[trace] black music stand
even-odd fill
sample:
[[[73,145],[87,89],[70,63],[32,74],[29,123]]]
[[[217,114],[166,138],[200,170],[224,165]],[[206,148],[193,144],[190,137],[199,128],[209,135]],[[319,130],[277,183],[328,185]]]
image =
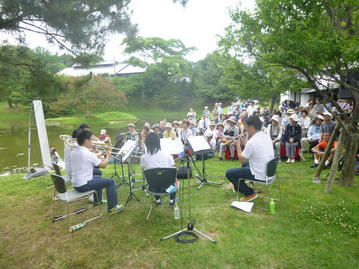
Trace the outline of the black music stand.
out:
[[[188,220],[187,227],[170,235],[167,236],[160,239],[162,241],[170,238],[174,236],[177,236],[177,241],[180,242],[186,243],[195,242],[198,238],[197,233],[211,242],[213,243],[217,243],[216,241],[194,228],[194,222],[192,219],[191,213],[190,192],[190,178],[189,174],[190,168],[190,163],[194,164],[193,160],[191,156],[188,151],[188,147],[185,151],[187,166],[187,170],[188,192],[188,207],[189,215]],[[185,241],[180,239],[181,238],[179,237],[183,235],[190,235],[194,237],[193,239]],[[183,204],[183,200],[182,198],[181,214],[180,213],[181,219],[181,226],[182,226]],[[182,196],[183,198],[183,189],[182,191]],[[181,183],[180,186],[182,185]]]
[[[193,154],[200,155],[202,156],[202,171],[196,166],[194,162],[192,162],[194,166],[198,173],[193,176],[198,179],[201,183],[198,187],[198,189],[200,189],[205,185],[209,183],[211,184],[218,185],[222,185],[223,183],[216,182],[212,181],[209,181],[206,176],[205,165],[205,154],[212,153],[213,153],[213,150],[204,136],[196,136],[192,137],[189,137],[186,142],[187,144],[190,148]]]

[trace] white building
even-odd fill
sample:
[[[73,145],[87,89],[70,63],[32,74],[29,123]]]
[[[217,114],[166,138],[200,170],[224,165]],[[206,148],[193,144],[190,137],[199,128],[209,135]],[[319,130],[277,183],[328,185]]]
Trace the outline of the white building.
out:
[[[140,74],[145,72],[145,69],[140,67],[135,67],[130,65],[126,63],[122,63],[115,61],[103,61],[89,68],[85,68],[77,64],[76,64],[71,67],[66,68],[57,73],[61,75],[72,76],[84,76],[90,74],[91,71],[95,75],[103,74],[107,74],[112,77],[115,76],[128,77],[134,74]]]

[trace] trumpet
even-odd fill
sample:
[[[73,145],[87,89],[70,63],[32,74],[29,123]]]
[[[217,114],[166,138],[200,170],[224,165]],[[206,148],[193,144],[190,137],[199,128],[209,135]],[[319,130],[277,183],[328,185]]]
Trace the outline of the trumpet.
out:
[[[233,137],[230,139],[225,139],[227,140],[223,139],[221,141],[222,145],[225,146],[231,143],[232,143],[239,138],[240,142],[243,142],[247,140],[247,133],[243,133],[238,135],[237,135]],[[224,140],[226,141],[223,141]]]

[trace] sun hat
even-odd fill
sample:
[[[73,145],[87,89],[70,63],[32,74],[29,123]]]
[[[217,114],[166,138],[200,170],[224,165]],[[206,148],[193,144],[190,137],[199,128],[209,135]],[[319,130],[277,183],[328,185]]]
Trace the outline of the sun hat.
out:
[[[288,118],[291,119],[297,122],[299,121],[299,119],[297,115],[298,114],[293,114]]]
[[[289,114],[294,114],[295,112],[295,110],[294,110],[290,108],[291,109],[287,109],[286,113]]]
[[[210,125],[209,123],[210,126],[215,126],[216,125],[214,121],[210,121]]]
[[[172,124],[170,123],[166,123],[165,128],[172,128]]]
[[[315,118],[317,118],[323,121],[324,121],[324,117],[323,116],[319,114],[320,115],[316,115]]]
[[[128,127],[132,126],[130,127],[135,127],[135,125],[131,123],[127,125],[129,126]]]
[[[280,121],[280,119],[278,115],[273,115],[272,117],[272,121],[273,120],[279,123]]]
[[[327,111],[326,111],[322,114],[325,116],[330,116],[331,118],[332,114]]]
[[[235,125],[236,121],[236,118],[233,116],[232,116],[228,119],[226,120],[229,121],[230,121],[234,123]]]

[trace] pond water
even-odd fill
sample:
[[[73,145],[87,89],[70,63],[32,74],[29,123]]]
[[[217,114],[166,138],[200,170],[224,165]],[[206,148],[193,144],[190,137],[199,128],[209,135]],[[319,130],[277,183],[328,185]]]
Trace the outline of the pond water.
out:
[[[0,175],[7,175],[10,173],[14,173],[19,172],[24,173],[27,167],[28,153],[27,147],[28,141],[28,127],[11,127],[7,129],[0,130]],[[69,128],[67,129],[56,126],[47,126],[47,132],[49,143],[49,145],[54,145],[62,160],[63,159],[64,147],[64,142],[58,137],[62,134],[67,134],[71,135],[73,128]],[[42,159],[36,127],[34,125],[31,132],[31,166],[37,167],[42,166]],[[113,142],[118,133],[126,131],[124,128],[106,128],[107,132],[111,137]],[[93,128],[94,135],[98,136],[101,128]]]

